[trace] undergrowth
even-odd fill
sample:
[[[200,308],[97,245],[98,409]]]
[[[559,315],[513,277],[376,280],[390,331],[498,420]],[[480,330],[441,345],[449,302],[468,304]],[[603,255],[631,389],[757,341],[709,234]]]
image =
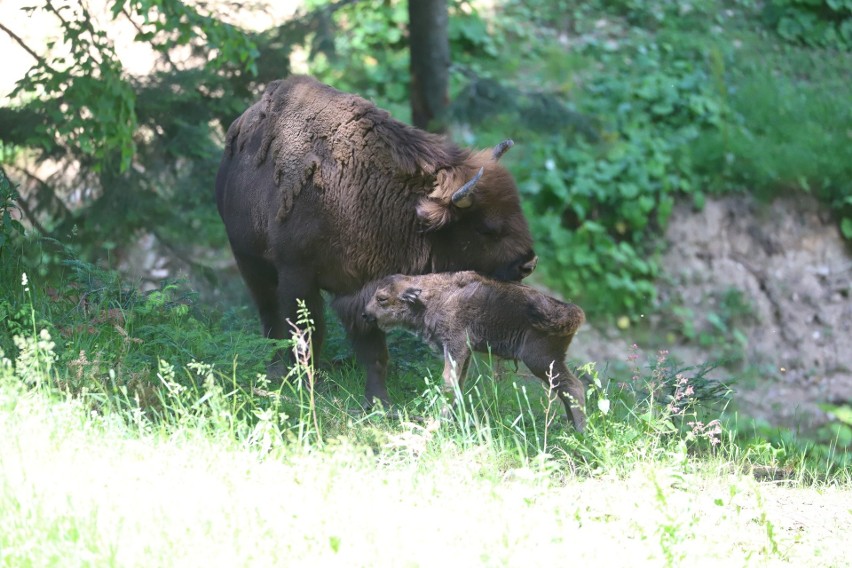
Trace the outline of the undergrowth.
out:
[[[58,325],[44,316],[44,309],[56,310],[55,302],[25,275],[16,283],[19,318],[3,322],[4,382],[59,398],[73,397],[97,414],[114,416],[138,431],[179,432],[187,428],[268,452],[320,449],[341,439],[366,447],[387,459],[415,459],[444,452],[448,447],[485,449],[497,467],[508,469],[544,463],[547,469],[580,476],[627,475],[642,463],[665,463],[674,458],[693,468],[708,463],[738,471],[772,471],[787,480],[806,482],[847,482],[849,467],[847,446],[806,444],[790,437],[772,442],[744,436],[725,411],[731,390],[708,376],[710,368],[680,366],[663,351],[646,363],[637,349],[627,355],[627,368],[609,371],[587,364],[579,369],[588,385],[588,432],[575,433],[556,398],[536,380],[517,376],[487,358],[479,358],[465,392],[458,394],[447,421],[446,401],[426,359],[407,368],[398,368],[400,382],[391,411],[363,411],[361,370],[347,363],[318,364],[310,355],[311,315],[302,309],[291,339],[281,344],[253,339],[253,331],[226,332],[174,297],[180,297],[178,287],[130,299],[120,285],[98,287],[104,296],[89,295],[92,306],[117,306],[122,318],[94,317],[101,309],[72,309]],[[284,382],[271,383],[264,374],[263,365],[277,346],[293,350],[297,361]]]

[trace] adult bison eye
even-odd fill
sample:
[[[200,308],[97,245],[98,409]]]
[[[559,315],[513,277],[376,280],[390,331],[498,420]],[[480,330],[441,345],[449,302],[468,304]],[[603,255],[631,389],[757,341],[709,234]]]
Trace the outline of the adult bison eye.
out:
[[[501,229],[498,225],[490,223],[484,223],[476,226],[476,231],[481,235],[488,238],[497,238],[501,236]]]
[[[379,305],[384,307],[388,304],[389,298],[389,297],[384,295],[380,295],[376,297],[376,300]]]

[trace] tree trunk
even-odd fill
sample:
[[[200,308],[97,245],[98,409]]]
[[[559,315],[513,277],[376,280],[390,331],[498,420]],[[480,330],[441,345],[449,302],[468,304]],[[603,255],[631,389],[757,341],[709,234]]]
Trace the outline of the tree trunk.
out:
[[[447,0],[408,0],[411,89],[410,94],[413,123],[416,127],[442,133],[445,128],[446,112],[449,104],[448,87],[450,56],[448,33],[448,13]]]

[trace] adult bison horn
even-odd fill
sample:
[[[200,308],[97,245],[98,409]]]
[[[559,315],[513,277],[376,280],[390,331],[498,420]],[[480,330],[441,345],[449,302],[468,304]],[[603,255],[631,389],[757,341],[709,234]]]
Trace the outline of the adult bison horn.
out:
[[[496,161],[500,159],[504,153],[510,149],[515,143],[510,139],[506,139],[500,143],[494,148],[493,153],[493,159]]]
[[[460,208],[466,208],[472,205],[471,193],[474,187],[481,177],[483,175],[484,167],[481,167],[476,175],[453,194],[451,200],[454,205]]]

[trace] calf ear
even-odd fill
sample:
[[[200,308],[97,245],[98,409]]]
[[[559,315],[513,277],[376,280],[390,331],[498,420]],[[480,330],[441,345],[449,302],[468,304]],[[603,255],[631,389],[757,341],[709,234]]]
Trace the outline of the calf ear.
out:
[[[413,306],[418,305],[423,305],[419,298],[422,290],[417,288],[410,287],[402,293],[400,297],[404,302]]]

